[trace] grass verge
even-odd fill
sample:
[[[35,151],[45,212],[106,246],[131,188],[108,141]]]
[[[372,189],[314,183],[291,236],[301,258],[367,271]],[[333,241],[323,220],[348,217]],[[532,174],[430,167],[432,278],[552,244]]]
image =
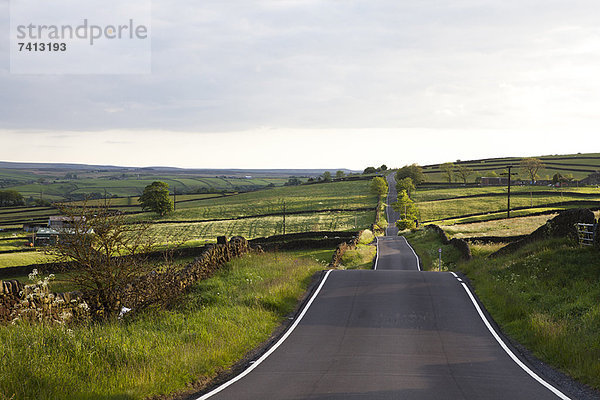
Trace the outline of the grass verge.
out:
[[[460,257],[459,251],[451,245],[443,245],[439,237],[434,231],[425,229],[420,229],[415,231],[403,234],[420,259],[422,264],[422,270],[427,271],[436,271],[440,270],[445,271],[455,269]],[[439,249],[442,249],[442,255],[441,266],[439,262]]]
[[[19,324],[0,328],[0,398],[73,399],[139,399],[189,390],[228,368],[247,353],[269,338],[272,332],[293,309],[307,288],[314,273],[324,268],[332,254],[330,250],[252,254],[230,262],[212,278],[198,283],[185,295],[176,308],[169,310],[149,310],[129,321],[117,321],[100,325],[86,325],[70,327]]]
[[[532,244],[513,254],[496,259],[477,257],[471,262],[462,264],[460,268],[474,283],[478,295],[494,318],[508,335],[532,350],[537,357],[559,368],[579,381],[600,389],[600,293],[600,260],[596,249],[575,247],[566,239],[553,239]]]

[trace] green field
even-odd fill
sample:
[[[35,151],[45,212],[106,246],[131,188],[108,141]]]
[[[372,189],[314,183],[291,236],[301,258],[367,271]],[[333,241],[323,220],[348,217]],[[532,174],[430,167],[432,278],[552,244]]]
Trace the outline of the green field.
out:
[[[523,235],[529,234],[538,228],[557,214],[551,214],[549,215],[530,216],[507,219],[500,219],[481,222],[476,222],[464,224],[446,225],[443,224],[439,226],[451,237],[461,238],[470,237],[501,236],[499,237]]]
[[[577,180],[587,177],[589,174],[600,170],[600,153],[588,153],[584,154],[565,155],[547,156],[541,156],[537,157],[544,163],[545,167],[538,172],[539,179],[551,180],[554,174],[559,173],[565,176],[570,174]],[[466,166],[475,171],[475,173],[469,177],[468,182],[474,182],[476,177],[489,176],[493,172],[499,175],[506,172],[506,166],[511,165],[518,166],[522,158],[516,157],[506,157],[508,158],[487,159],[467,161],[461,161],[460,164]],[[424,170],[428,182],[445,182],[444,177],[440,170],[440,164],[424,165]],[[516,168],[512,171],[520,174],[517,178],[527,179],[527,175]]]
[[[156,224],[152,225],[151,232],[158,238],[184,238],[188,240],[201,240],[214,239],[218,236],[242,236],[248,239],[259,237],[264,237],[283,233],[283,216],[271,216],[269,217],[250,218],[235,220],[180,223]],[[351,212],[317,212],[308,214],[290,215],[286,217],[285,233],[293,233],[313,231],[345,231],[369,228],[375,219],[375,210],[371,211]]]
[[[184,241],[189,243],[202,244],[208,241],[214,242],[217,236],[242,236],[248,239],[284,233],[283,208],[284,201],[286,210],[285,223],[285,233],[292,233],[314,231],[346,231],[370,228],[375,221],[377,197],[369,192],[369,181],[348,181],[306,185],[281,187],[224,196],[207,194],[182,195],[177,197],[177,210],[161,219],[152,213],[139,213],[128,216],[133,221],[153,221],[150,232],[159,243]],[[0,268],[44,262],[51,259],[38,251],[12,254],[0,254]],[[19,208],[23,213],[10,213],[11,221],[19,221],[21,225],[35,217],[41,222],[47,221],[47,217],[59,213],[54,209]],[[131,211],[140,207],[129,207],[131,203],[136,203],[138,199],[111,199],[109,207]],[[88,205],[102,205],[105,200],[89,200]],[[4,214],[0,214],[0,225]],[[3,244],[0,240],[0,251]]]
[[[25,198],[32,197],[36,199],[41,198],[52,201],[68,199],[77,196],[82,197],[93,194],[99,197],[128,197],[141,195],[145,187],[154,181],[158,180],[168,183],[171,189],[181,193],[186,193],[204,190],[211,192],[219,192],[226,191],[231,192],[255,190],[272,185],[280,186],[288,180],[281,178],[248,179],[242,178],[181,178],[165,176],[157,176],[137,179],[81,179],[65,181],[59,180],[43,183],[38,182],[12,186],[6,188],[19,191]]]
[[[507,189],[503,187],[458,187],[454,188],[438,188],[434,189],[424,188],[417,190],[413,196],[421,214],[421,221],[426,222],[444,222],[445,224],[468,223],[505,218],[507,205]],[[520,208],[525,209],[511,211],[511,216],[524,216],[542,212],[555,211],[577,207],[587,207],[596,208],[600,207],[600,189],[589,187],[560,190],[545,187],[527,186],[515,186],[511,192],[511,209]],[[568,205],[557,205],[563,202],[576,202]]]
[[[314,211],[314,212],[337,209],[350,210],[357,208],[375,208],[377,204],[377,198],[369,192],[369,181],[349,181],[276,188],[211,199],[186,202],[179,205],[176,211],[162,218],[156,218],[152,213],[136,214],[135,219],[148,219],[176,221],[190,221],[234,218],[279,213],[283,213],[284,202],[287,213]]]

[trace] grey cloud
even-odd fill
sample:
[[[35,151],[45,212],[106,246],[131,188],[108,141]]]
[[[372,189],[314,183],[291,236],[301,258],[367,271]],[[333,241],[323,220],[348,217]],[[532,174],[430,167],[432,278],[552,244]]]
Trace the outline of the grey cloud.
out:
[[[205,131],[245,129],[261,126],[340,128],[396,127],[455,128],[511,127],[522,115],[513,98],[515,90],[561,85],[562,70],[550,71],[567,57],[600,66],[599,54],[574,48],[594,30],[600,6],[595,2],[471,0],[453,1],[268,1],[183,1],[176,4],[155,0],[153,6],[153,74],[149,76],[16,76],[0,71],[0,128],[98,130],[116,128],[141,130],[150,128]],[[578,93],[579,98],[592,97],[597,102],[597,94]],[[560,30],[569,25],[573,30]]]

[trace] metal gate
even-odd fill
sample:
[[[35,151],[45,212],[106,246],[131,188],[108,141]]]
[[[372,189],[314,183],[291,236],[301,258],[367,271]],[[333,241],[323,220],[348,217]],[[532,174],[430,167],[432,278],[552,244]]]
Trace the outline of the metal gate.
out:
[[[592,246],[594,243],[594,237],[596,229],[596,224],[590,224],[578,223],[577,228],[578,236],[580,245],[584,246]]]

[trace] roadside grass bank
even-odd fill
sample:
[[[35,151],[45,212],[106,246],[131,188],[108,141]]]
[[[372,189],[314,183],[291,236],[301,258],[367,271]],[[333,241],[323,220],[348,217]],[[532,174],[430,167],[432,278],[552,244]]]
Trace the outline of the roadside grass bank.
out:
[[[373,262],[376,255],[377,249],[373,242],[375,238],[374,234],[371,231],[365,230],[361,235],[356,248],[347,250],[342,257],[342,264],[345,269],[371,269],[373,266]]]
[[[401,233],[413,248],[419,257],[422,264],[422,271],[437,271],[441,268],[442,272],[455,269],[460,259],[460,252],[453,246],[449,244],[444,245],[437,234],[432,230],[424,229],[421,229],[410,232]],[[440,266],[438,249],[442,248],[442,261]]]
[[[432,257],[439,247],[443,247],[443,265],[452,270],[463,272],[471,281],[478,296],[505,334],[525,346],[537,357],[584,384],[600,389],[600,302],[600,260],[597,249],[581,248],[567,239],[550,239],[532,243],[509,255],[493,258],[486,257],[500,248],[502,244],[471,246],[473,260],[466,262],[454,257],[450,249],[446,250],[433,232],[418,231],[405,235],[428,269],[438,264]]]
[[[0,399],[23,398],[50,399],[138,399],[199,389],[218,373],[227,369],[266,340],[281,322],[295,308],[315,272],[325,269],[331,258],[332,250],[307,250],[274,253],[250,254],[230,262],[211,278],[198,283],[171,309],[154,309],[146,311],[129,320],[70,327],[22,324],[0,327]]]
[[[524,217],[520,217],[508,219],[502,219],[471,223],[467,224],[440,224],[440,227],[447,233],[449,237],[463,238],[468,237],[495,236],[507,236],[526,235],[531,233],[538,228],[546,223],[550,219],[558,214],[551,214],[549,215],[543,215]]]

